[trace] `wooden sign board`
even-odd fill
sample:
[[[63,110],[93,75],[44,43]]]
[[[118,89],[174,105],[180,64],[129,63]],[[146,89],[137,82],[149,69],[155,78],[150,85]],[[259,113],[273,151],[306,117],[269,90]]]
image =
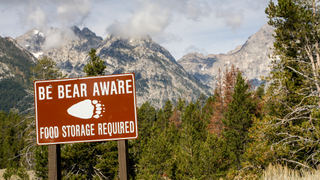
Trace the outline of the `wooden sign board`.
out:
[[[35,113],[36,119],[36,123],[37,145],[43,145],[100,141],[119,140],[138,139],[138,131],[136,107],[136,94],[134,73],[123,74],[78,78],[37,81],[34,82]]]

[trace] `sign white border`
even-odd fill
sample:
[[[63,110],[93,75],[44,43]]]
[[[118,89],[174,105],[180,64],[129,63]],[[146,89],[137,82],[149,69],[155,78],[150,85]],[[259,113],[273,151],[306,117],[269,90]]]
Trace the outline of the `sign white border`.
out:
[[[64,144],[77,143],[90,142],[109,141],[124,140],[137,139],[138,137],[138,126],[136,102],[136,93],[135,78],[135,74],[133,73],[126,73],[128,74],[123,74],[105,75],[99,76],[83,77],[75,78],[63,79],[43,80],[35,81],[34,84],[34,89],[35,87],[36,88],[37,83],[55,82],[70,81],[83,80],[90,79],[94,79],[106,77],[118,77],[131,75],[132,77],[133,83],[134,103],[135,122],[136,130],[136,136],[134,137],[124,138],[104,139],[92,140],[72,141],[59,142],[47,143],[39,143],[38,124],[38,119],[37,100],[37,93],[36,89],[35,89],[34,90],[35,111],[36,123],[36,131],[37,145],[47,145]]]

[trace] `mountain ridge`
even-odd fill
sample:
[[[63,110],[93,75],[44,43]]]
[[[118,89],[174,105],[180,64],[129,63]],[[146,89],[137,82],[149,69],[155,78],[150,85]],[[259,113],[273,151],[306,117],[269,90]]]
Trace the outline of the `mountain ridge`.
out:
[[[249,37],[247,41],[242,45],[239,46],[234,50],[229,51],[227,54],[210,54],[204,57],[202,54],[202,56],[197,53],[190,53],[185,55],[177,61],[187,72],[199,79],[202,83],[207,85],[213,89],[215,88],[216,80],[215,80],[218,74],[219,67],[223,72],[227,67],[230,68],[232,63],[242,71],[244,76],[253,81],[256,86],[262,83],[260,76],[267,76],[270,71],[269,66],[271,62],[267,54],[271,54],[274,40],[274,37],[271,35],[274,33],[274,29],[268,25],[263,25],[258,32]]]
[[[68,74],[68,77],[80,77],[84,76],[83,69],[84,65],[89,61],[88,53],[92,47],[97,49],[97,54],[102,60],[106,62],[107,67],[104,74],[116,74],[130,72],[136,73],[136,81],[138,106],[147,101],[157,108],[162,108],[167,100],[176,101],[179,97],[184,98],[189,102],[194,101],[203,93],[207,96],[211,94],[209,88],[184,70],[176,61],[170,52],[155,42],[150,36],[122,38],[122,37],[111,35],[104,39],[97,36],[86,27],[81,30],[77,27],[73,27],[72,29],[77,38],[70,39],[62,34],[63,42],[59,48],[54,48],[47,50],[44,47],[46,37],[47,38],[46,34],[38,35],[43,32],[33,30],[33,33],[27,33],[17,38],[20,45],[26,47],[34,54],[39,54],[38,58],[45,56],[52,58],[57,64],[64,74]],[[37,48],[32,47],[34,44]]]

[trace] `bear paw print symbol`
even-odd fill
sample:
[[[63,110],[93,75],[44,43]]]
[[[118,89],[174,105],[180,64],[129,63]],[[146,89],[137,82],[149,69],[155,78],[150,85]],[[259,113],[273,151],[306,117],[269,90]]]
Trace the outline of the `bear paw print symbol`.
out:
[[[88,119],[92,118],[92,117],[97,119],[103,116],[102,113],[105,112],[104,104],[101,103],[101,101],[87,99],[77,103],[71,106],[67,111],[69,115],[82,119]]]

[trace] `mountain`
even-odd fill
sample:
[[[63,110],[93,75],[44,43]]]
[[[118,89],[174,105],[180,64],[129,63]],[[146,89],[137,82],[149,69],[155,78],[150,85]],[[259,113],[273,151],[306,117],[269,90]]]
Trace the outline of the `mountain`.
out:
[[[53,59],[64,74],[68,74],[69,77],[80,77],[84,76],[83,67],[86,63],[88,59],[88,53],[92,48],[96,48],[99,46],[103,39],[97,36],[91,31],[87,28],[83,28],[81,31],[78,27],[75,26],[71,28],[73,34],[69,36],[63,33],[66,33],[56,28],[51,28],[49,32],[45,32],[50,33],[52,37],[56,37],[60,42],[56,48],[46,48],[46,46],[50,40],[55,40],[50,37],[46,37],[45,33],[40,30],[38,29],[33,29],[29,31],[23,35],[16,38],[16,41],[23,47],[33,54],[36,58],[40,58],[44,56],[47,56]]]
[[[243,73],[243,75],[253,82],[253,85],[259,85],[261,82],[260,76],[267,76],[270,71],[269,64],[270,66],[271,61],[267,55],[272,53],[271,47],[273,47],[274,37],[271,35],[274,33],[274,29],[268,25],[264,25],[257,33],[248,38],[244,45],[238,47],[234,50],[226,54],[219,54],[217,55],[211,54],[204,57],[202,54],[196,53],[190,53],[182,57],[178,62],[188,73],[194,76],[203,83],[208,86],[214,89],[216,82],[216,78],[218,74],[219,67],[223,73],[226,68],[231,66],[233,64],[240,69]]]
[[[31,74],[30,73],[30,67],[35,65],[36,58],[30,53],[27,50],[20,47],[18,43],[13,39],[9,37],[4,38],[0,37],[0,94],[1,92],[0,101],[0,111],[2,110],[8,112],[10,110],[19,109],[22,111],[29,107],[27,104],[18,104],[27,94],[26,90],[30,85],[29,79]]]
[[[121,38],[116,36],[110,35],[104,40],[91,31],[87,27],[81,30],[77,27],[72,27],[75,37],[71,38],[65,34],[61,33],[63,43],[58,47],[46,50],[46,40],[48,36],[39,30],[34,29],[21,36],[16,39],[18,43],[39,58],[43,56],[47,56],[53,59],[64,73],[71,77],[77,77],[84,76],[83,67],[88,61],[88,53],[92,47],[97,49],[97,55],[106,62],[107,67],[105,71],[106,74],[114,74],[130,72],[134,72],[136,76],[137,100],[138,106],[147,101],[157,108],[161,108],[167,100],[177,101],[180,96],[188,101],[195,101],[201,94],[210,95],[209,89],[198,80],[188,73],[180,66],[169,52],[158,44],[154,42],[150,36],[142,37]],[[54,29],[54,33],[60,30]]]

